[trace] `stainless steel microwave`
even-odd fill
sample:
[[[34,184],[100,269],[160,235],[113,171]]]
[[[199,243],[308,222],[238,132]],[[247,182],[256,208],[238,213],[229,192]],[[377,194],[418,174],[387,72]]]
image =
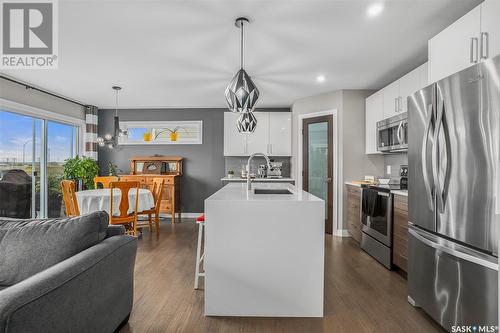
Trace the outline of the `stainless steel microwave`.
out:
[[[377,150],[381,152],[387,152],[406,151],[408,148],[408,120],[407,113],[403,113],[396,116],[377,122]]]

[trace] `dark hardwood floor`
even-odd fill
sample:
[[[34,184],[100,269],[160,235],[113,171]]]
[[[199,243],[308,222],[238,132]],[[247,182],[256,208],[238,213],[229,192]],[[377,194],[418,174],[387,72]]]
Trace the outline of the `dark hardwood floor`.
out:
[[[193,220],[186,219],[181,223],[173,225],[163,221],[159,239],[147,230],[140,239],[135,270],[135,291],[134,306],[129,322],[120,332],[288,332],[442,332],[441,328],[420,310],[413,308],[407,301],[406,280],[398,274],[387,270],[364,252],[351,239],[326,236],[325,267],[325,301],[324,318],[262,318],[204,317],[203,312],[204,289],[193,291],[197,227]]]

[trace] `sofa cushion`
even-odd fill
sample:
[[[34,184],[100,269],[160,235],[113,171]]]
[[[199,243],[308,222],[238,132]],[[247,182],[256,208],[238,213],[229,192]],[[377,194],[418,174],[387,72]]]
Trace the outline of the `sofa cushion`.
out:
[[[68,258],[106,239],[108,223],[108,214],[104,212],[95,212],[85,215],[71,218],[15,220],[5,219],[0,220],[0,286],[7,286],[15,284]]]

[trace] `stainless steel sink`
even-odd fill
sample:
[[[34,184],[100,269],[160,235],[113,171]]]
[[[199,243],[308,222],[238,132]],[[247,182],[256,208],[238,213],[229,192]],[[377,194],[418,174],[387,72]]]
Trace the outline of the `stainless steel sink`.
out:
[[[254,194],[281,194],[289,195],[293,194],[292,192],[287,189],[260,189],[256,188],[254,191]]]

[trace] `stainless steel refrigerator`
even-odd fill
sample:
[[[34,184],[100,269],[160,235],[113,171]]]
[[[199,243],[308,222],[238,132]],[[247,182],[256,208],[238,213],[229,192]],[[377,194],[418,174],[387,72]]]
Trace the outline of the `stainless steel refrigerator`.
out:
[[[422,308],[446,329],[450,331],[457,325],[489,326],[498,324],[498,226],[500,220],[500,196],[499,189],[500,173],[500,55],[455,74],[417,92],[408,98],[409,136],[409,198],[408,289],[410,302]]]

